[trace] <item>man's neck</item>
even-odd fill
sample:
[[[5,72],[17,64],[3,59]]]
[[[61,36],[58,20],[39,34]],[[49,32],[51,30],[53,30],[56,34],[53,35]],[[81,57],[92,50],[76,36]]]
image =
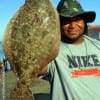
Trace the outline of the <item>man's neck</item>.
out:
[[[62,40],[63,42],[75,45],[77,45],[83,42],[84,40],[83,36],[81,36],[75,39],[71,39],[64,37],[61,38],[61,42]]]

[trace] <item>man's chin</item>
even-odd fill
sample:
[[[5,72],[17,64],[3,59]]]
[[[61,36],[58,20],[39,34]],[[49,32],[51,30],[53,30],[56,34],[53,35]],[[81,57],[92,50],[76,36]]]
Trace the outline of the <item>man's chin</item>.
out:
[[[62,36],[62,39],[61,40],[65,42],[72,43],[78,40],[82,35],[79,36],[75,35],[72,35],[68,36]]]

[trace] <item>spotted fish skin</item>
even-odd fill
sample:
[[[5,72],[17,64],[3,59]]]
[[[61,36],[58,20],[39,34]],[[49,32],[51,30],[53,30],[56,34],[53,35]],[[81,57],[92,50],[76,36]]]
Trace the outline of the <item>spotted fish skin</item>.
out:
[[[26,85],[30,84],[29,79],[34,73],[36,69],[40,70],[45,66],[52,60],[57,56],[59,50],[60,38],[60,30],[59,17],[57,12],[55,8],[54,8],[49,0],[26,0],[24,5],[22,5],[18,11],[17,11],[8,24],[6,29],[3,41],[3,47],[5,54],[7,57],[13,69],[13,70],[18,77],[20,81],[18,84],[21,83],[19,84],[25,83]]]

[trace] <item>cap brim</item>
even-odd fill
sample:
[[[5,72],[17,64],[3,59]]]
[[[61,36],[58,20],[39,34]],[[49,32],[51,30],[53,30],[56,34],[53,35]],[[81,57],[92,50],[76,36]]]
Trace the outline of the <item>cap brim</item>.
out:
[[[64,16],[63,16],[59,14],[60,16],[60,18],[67,18],[80,17],[84,20],[86,21],[84,22],[89,22],[89,23],[94,21],[96,16],[96,13],[94,11],[90,11],[88,12],[82,12],[82,13],[71,16],[70,15],[66,16],[68,15]]]
[[[94,11],[88,11],[90,12],[85,12],[81,14],[77,15],[78,16],[82,18],[87,22],[93,22],[95,20],[96,14]]]

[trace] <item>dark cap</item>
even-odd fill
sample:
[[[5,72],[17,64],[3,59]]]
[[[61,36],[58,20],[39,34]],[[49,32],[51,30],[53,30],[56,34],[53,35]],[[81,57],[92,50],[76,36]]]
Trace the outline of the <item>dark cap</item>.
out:
[[[95,20],[96,14],[94,11],[84,11],[81,6],[79,2],[76,0],[60,0],[60,1],[57,7],[57,10],[60,16],[66,18],[77,17],[78,16],[82,18],[87,22],[93,22]]]

